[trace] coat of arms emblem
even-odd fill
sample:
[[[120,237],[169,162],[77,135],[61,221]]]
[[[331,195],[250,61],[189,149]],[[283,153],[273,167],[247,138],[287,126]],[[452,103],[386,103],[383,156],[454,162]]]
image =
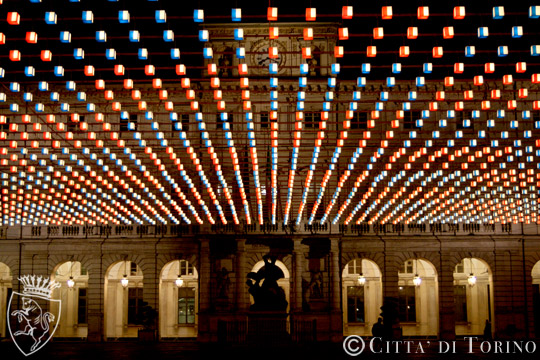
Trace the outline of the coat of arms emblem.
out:
[[[34,275],[25,275],[18,278],[23,286],[23,293],[13,292],[9,301],[8,308],[8,329],[13,340],[18,349],[26,356],[30,355],[41,349],[50,339],[53,335],[58,325],[60,317],[60,306],[61,300],[51,299],[52,291],[60,286],[60,284],[47,278]],[[45,312],[40,305],[45,302],[58,302],[58,314],[54,314],[48,311]],[[21,308],[10,312],[12,305],[17,306]],[[56,324],[54,328],[50,326],[56,319]]]

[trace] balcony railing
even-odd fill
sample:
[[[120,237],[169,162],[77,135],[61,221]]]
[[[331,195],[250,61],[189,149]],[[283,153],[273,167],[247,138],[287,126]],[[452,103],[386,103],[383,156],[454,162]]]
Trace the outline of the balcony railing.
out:
[[[522,235],[540,235],[540,227],[535,224],[487,224],[477,223],[461,224],[438,223],[430,224],[359,224],[349,225],[313,224],[303,223],[298,226],[291,224],[274,224],[266,223],[260,224],[170,225],[121,225],[113,226],[109,225],[87,226],[0,226],[0,239],[96,238],[154,238],[158,237],[169,238],[188,237],[192,236],[229,234],[230,235],[301,235],[305,236],[319,235],[355,237],[362,236],[441,235],[453,236],[475,234],[482,235],[509,234]]]

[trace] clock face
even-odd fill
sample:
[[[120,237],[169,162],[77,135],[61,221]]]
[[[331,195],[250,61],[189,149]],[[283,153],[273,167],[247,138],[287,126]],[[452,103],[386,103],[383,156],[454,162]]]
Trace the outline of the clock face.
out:
[[[251,50],[251,65],[255,67],[260,67],[256,72],[264,73],[268,71],[268,66],[271,64],[277,64],[280,72],[285,69],[281,66],[285,64],[285,55],[286,47],[282,43],[278,42],[273,42],[271,45],[268,40],[259,40],[252,45]],[[271,46],[278,47],[278,55],[274,58],[270,58],[269,49]]]
[[[276,63],[276,64],[280,65],[282,61],[282,56],[278,51],[278,56],[275,58],[270,58],[268,50],[268,46],[260,49],[260,53],[259,51],[255,56],[255,65],[263,66],[267,66],[272,63]]]

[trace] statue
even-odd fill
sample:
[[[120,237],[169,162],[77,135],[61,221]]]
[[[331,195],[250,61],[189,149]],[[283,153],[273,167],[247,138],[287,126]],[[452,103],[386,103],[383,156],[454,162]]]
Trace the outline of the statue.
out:
[[[217,285],[217,292],[218,298],[227,299],[228,299],[229,290],[230,284],[229,272],[228,271],[224,266],[219,274],[218,272]]]
[[[315,299],[319,299],[323,298],[322,287],[322,276],[321,272],[318,270],[312,272],[311,283],[310,281],[309,288],[310,298]]]
[[[284,277],[283,271],[276,265],[276,259],[266,254],[263,258],[265,264],[257,273],[251,272],[247,275],[248,280],[245,282],[249,287],[249,291],[254,299],[254,304],[251,305],[250,310],[255,311],[286,311],[288,303],[284,291],[278,284],[277,281]]]

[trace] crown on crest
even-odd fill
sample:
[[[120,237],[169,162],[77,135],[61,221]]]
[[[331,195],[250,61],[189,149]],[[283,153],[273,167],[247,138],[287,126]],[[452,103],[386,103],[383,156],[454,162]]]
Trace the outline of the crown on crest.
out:
[[[24,275],[18,278],[23,285],[23,295],[36,296],[42,298],[50,299],[52,294],[53,290],[60,287],[62,285],[55,281],[45,277],[33,275]]]

